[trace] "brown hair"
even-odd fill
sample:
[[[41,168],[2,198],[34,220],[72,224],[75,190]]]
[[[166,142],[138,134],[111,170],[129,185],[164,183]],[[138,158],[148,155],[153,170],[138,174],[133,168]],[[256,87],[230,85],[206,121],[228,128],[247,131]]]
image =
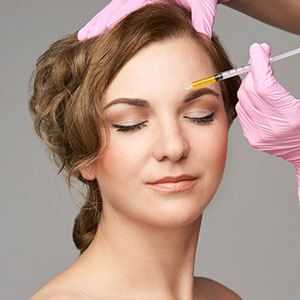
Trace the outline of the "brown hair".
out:
[[[102,207],[101,195],[96,180],[90,181],[83,178],[80,171],[96,160],[100,151],[104,147],[100,143],[104,135],[101,129],[105,128],[99,103],[106,88],[120,70],[140,49],[153,42],[180,37],[189,37],[197,41],[205,50],[211,58],[215,68],[219,72],[232,68],[232,64],[217,37],[213,34],[212,41],[204,35],[196,32],[191,23],[190,13],[185,8],[169,3],[149,4],[130,14],[111,29],[95,37],[79,42],[75,33],[55,42],[38,60],[33,75],[33,89],[29,104],[29,109],[34,122],[36,132],[43,142],[48,146],[53,159],[59,169],[58,174],[65,170],[69,189],[74,187],[71,179],[75,178],[82,182],[86,189],[86,193],[80,193],[85,197],[85,202],[75,220],[73,231],[73,241],[82,254],[93,240],[99,223]],[[240,77],[235,77],[221,82],[222,94],[229,127],[236,116],[235,107],[237,101],[237,93],[240,83]]]

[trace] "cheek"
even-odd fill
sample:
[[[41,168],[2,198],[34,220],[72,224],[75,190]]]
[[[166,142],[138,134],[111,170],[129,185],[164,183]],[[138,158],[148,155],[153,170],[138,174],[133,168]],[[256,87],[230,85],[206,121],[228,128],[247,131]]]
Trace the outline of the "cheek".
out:
[[[209,176],[213,176],[218,178],[222,177],[225,165],[227,153],[228,131],[225,124],[218,124],[218,126],[213,126],[208,130],[203,131],[201,135],[194,145],[193,150],[194,156],[202,170]]]
[[[99,157],[96,163],[96,175],[103,202],[103,209],[105,206],[108,212],[112,206],[135,217],[138,211],[142,211],[144,208],[142,201],[135,201],[141,187],[140,181],[141,179],[139,175],[145,163],[145,143],[136,138],[136,135],[117,134],[113,133],[105,152]]]
[[[215,135],[215,140],[213,144],[212,144],[210,148],[211,162],[212,168],[217,172],[221,172],[222,175],[224,170],[226,159],[227,152],[227,148],[228,136],[227,131],[221,130]]]
[[[203,126],[195,129],[195,130],[190,138],[194,141],[197,135],[196,131],[198,131],[198,137],[194,145],[193,150],[197,150],[196,158],[198,161],[200,166],[202,165],[206,172],[208,176],[214,176],[218,177],[223,174],[224,169],[226,160],[227,153],[228,133],[228,123],[225,110],[223,105],[218,104],[211,107],[211,110],[215,112],[214,118],[213,122]]]
[[[219,115],[215,122],[214,126],[212,127],[212,131],[209,138],[207,138],[208,142],[207,141],[208,145],[207,149],[209,152],[206,156],[210,158],[209,161],[211,166],[216,172],[220,172],[223,174],[227,153],[228,135],[228,124],[225,111],[223,108],[222,111],[219,111]]]
[[[110,138],[109,143],[107,147],[105,152],[99,157],[96,164],[97,172],[97,177],[98,181],[102,187],[102,191],[106,187],[115,187],[117,182],[118,185],[125,184],[131,178],[135,178],[140,167],[143,163],[143,156],[142,158],[144,144],[142,139],[136,139],[134,135],[119,134],[113,133]]]

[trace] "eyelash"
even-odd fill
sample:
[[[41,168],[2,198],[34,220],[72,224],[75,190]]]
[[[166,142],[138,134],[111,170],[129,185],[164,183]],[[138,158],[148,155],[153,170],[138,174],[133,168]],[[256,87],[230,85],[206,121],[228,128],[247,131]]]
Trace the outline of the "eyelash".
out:
[[[140,123],[128,126],[121,125],[117,124],[112,124],[113,127],[117,128],[117,131],[124,132],[133,132],[142,128],[142,127],[146,127],[147,120],[144,121]],[[201,124],[211,122],[213,121],[214,112],[212,112],[212,113],[206,116],[199,118],[193,118],[184,116],[184,118],[188,119],[192,122],[197,124]]]
[[[117,127],[117,131],[126,132],[133,132],[140,129],[142,127],[146,127],[146,123],[149,121],[145,120],[147,121],[144,121],[140,123],[133,125],[127,126],[116,124],[112,124],[116,129]]]
[[[189,119],[190,121],[198,124],[201,123],[205,123],[212,122],[213,120],[214,112],[212,112],[212,113],[208,115],[201,118],[193,118],[185,116],[183,117]]]

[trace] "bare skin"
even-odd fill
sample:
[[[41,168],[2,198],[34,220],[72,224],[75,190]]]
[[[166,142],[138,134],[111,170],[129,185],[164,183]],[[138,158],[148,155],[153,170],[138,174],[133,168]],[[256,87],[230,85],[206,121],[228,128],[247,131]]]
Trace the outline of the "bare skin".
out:
[[[28,300],[119,300],[123,299],[119,297],[117,298],[103,296],[103,297],[99,296],[95,297],[84,292],[80,291],[76,291],[76,287],[80,286],[82,282],[70,282],[69,292],[66,289],[66,283],[69,279],[63,273],[54,279],[56,280],[51,281],[32,297]],[[194,300],[243,300],[240,296],[230,289],[222,284],[214,280],[204,277],[194,277]]]
[[[296,0],[232,0],[224,4],[227,6],[237,10],[259,20],[268,24],[290,32],[296,34],[300,35],[300,1]]]
[[[209,89],[202,89],[187,101],[188,92],[182,88],[194,78],[201,78],[216,72],[208,55],[195,41],[188,38],[178,38],[160,43],[153,43],[140,50],[121,70],[108,88],[103,100],[110,132],[109,144],[105,150],[92,165],[82,170],[82,175],[88,180],[97,179],[103,197],[103,208],[97,232],[91,244],[72,266],[59,275],[37,293],[31,300],[56,300],[79,299],[94,300],[196,300],[241,299],[238,295],[218,282],[201,277],[194,277],[194,269],[197,245],[202,219],[202,213],[213,197],[221,181],[226,160],[228,125],[219,83],[212,84]],[[171,174],[192,174],[192,179],[154,183],[158,180]],[[114,126],[130,126],[144,122],[144,126],[139,126],[135,131],[125,132]],[[214,112],[214,119],[204,124],[194,121],[210,114]]]
[[[105,230],[98,230],[95,240],[84,254],[70,267],[56,277],[35,294],[30,300],[96,300],[102,300],[165,299],[172,299],[215,300],[219,299],[226,300],[237,300],[241,299],[235,292],[214,280],[203,277],[196,277],[192,276],[197,240],[201,225],[202,215],[190,228],[191,239],[186,247],[172,253],[177,259],[172,259],[170,252],[163,253],[163,246],[160,256],[171,264],[165,268],[170,270],[164,274],[171,278],[174,271],[174,264],[177,260],[183,262],[178,257],[185,255],[186,259],[186,266],[182,269],[190,275],[181,277],[177,273],[174,277],[178,276],[178,282],[182,289],[177,291],[182,297],[173,297],[172,293],[164,295],[161,291],[166,288],[161,285],[163,270],[158,260],[157,269],[149,272],[149,268],[144,268],[143,274],[148,274],[152,285],[158,284],[158,289],[150,288],[145,297],[135,293],[134,289],[129,290],[124,287],[140,285],[144,293],[145,287],[149,284],[143,277],[138,283],[133,281],[124,270],[130,270],[137,274],[134,264],[137,260],[136,253],[130,258],[130,251],[126,253],[125,248],[120,248],[127,256],[126,260],[119,260],[119,256],[110,248],[112,240],[106,239],[105,245]],[[264,22],[296,34],[300,34],[300,2],[296,0],[232,0],[226,5]],[[169,238],[164,245],[176,245],[176,239]],[[128,245],[128,236],[124,236],[123,245]],[[149,264],[146,259],[141,256],[141,261]],[[131,245],[134,251],[136,246]],[[177,238],[181,236],[177,232]],[[154,278],[158,279],[155,284]],[[191,256],[186,255],[187,251]]]

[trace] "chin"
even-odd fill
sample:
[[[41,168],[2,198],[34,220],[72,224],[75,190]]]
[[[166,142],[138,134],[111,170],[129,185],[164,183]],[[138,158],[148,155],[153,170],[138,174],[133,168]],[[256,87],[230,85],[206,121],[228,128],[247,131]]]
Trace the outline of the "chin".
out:
[[[185,226],[194,222],[199,218],[200,218],[205,208],[209,203],[211,199],[205,199],[202,197],[192,198],[190,197],[186,199],[169,199],[169,200],[159,204],[156,208],[149,209],[148,212],[151,213],[147,215],[148,222],[155,226],[164,227],[174,228],[176,227]]]

